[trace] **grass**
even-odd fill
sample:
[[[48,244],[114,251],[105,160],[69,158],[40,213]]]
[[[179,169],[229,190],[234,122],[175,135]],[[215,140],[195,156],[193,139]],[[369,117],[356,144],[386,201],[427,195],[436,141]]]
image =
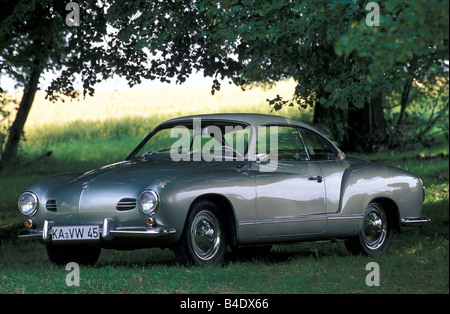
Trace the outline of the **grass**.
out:
[[[52,104],[42,101],[42,94],[38,95],[26,128],[26,140],[21,147],[22,163],[0,173],[0,189],[2,193],[0,200],[0,293],[140,293],[173,294],[192,293],[235,294],[254,293],[258,294],[341,293],[449,293],[449,257],[448,146],[409,152],[380,153],[361,157],[406,169],[422,177],[427,188],[423,214],[432,219],[432,223],[406,233],[396,234],[390,251],[382,257],[372,258],[348,255],[343,243],[310,243],[276,246],[267,256],[254,259],[242,259],[229,254],[221,267],[208,268],[182,267],[178,265],[173,253],[168,250],[152,249],[129,251],[103,250],[95,267],[80,267],[80,287],[67,286],[65,280],[69,272],[65,268],[52,265],[48,260],[44,245],[31,241],[18,241],[16,237],[21,219],[17,209],[17,199],[26,186],[41,178],[64,172],[80,172],[123,159],[148,131],[160,122],[175,116],[204,112],[270,112],[264,100],[289,89],[289,82],[280,85],[278,90],[266,91],[259,89],[244,93],[232,88],[223,88],[218,97],[210,95],[209,90],[187,89],[128,92],[103,92],[84,101]],[[374,261],[380,265],[380,286],[368,287],[365,282],[368,272],[365,268],[368,263]],[[311,121],[311,112],[301,113],[294,109],[277,113]],[[51,156],[42,155],[50,150]]]
[[[448,241],[439,236],[431,237],[422,231],[416,232],[397,235],[391,251],[384,256],[375,259],[359,256],[348,256],[342,243],[325,243],[276,246],[270,254],[264,258],[241,260],[229,255],[222,267],[206,268],[188,268],[179,266],[171,252],[167,250],[152,249],[131,251],[114,251],[104,250],[95,267],[80,267],[80,287],[70,287],[66,285],[65,278],[69,272],[48,262],[44,246],[31,242],[14,243],[10,241],[0,246],[0,292],[5,293],[208,293],[255,293],[259,294],[290,293],[448,293]],[[370,287],[365,284],[365,279],[368,273],[365,268],[368,262],[377,262],[380,267],[380,287]]]

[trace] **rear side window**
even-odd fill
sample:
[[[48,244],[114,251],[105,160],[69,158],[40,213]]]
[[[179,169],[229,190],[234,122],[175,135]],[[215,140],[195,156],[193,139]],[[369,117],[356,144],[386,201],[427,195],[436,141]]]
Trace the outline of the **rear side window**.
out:
[[[301,132],[306,151],[310,160],[333,160],[337,159],[337,154],[333,148],[322,138],[316,134],[312,132],[302,128]]]

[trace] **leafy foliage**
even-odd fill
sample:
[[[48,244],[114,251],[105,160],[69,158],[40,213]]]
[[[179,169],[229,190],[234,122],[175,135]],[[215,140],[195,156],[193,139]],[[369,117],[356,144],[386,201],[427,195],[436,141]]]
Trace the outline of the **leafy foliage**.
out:
[[[68,13],[61,1],[51,0],[36,1],[6,0],[8,9],[1,12],[2,23],[0,27],[0,71],[13,77],[23,86],[35,68],[61,71],[61,75],[50,84],[47,90],[49,100],[56,100],[61,93],[73,97],[78,94],[73,85],[77,77],[81,76],[83,95],[93,95],[97,83],[114,75],[124,76],[131,87],[146,79],[182,83],[192,74],[200,71],[212,81],[211,93],[218,91],[224,80],[245,88],[255,83],[272,84],[282,79],[293,78],[297,84],[290,99],[277,97],[268,101],[275,110],[288,106],[325,108],[331,112],[338,110],[350,114],[359,111],[370,117],[369,106],[382,107],[385,97],[402,89],[402,99],[399,120],[403,119],[408,103],[408,96],[413,82],[434,84],[432,78],[441,76],[449,69],[444,60],[448,60],[448,1],[390,0],[380,3],[380,27],[368,26],[365,22],[368,13],[365,8],[368,1],[341,0],[335,1],[320,0],[288,1],[227,0],[218,2],[205,0],[177,0],[157,1],[135,0],[124,1],[104,0],[80,0],[80,26],[70,27],[63,22]],[[360,126],[351,124],[360,117],[348,117],[346,129],[359,131],[360,136],[353,138],[346,133],[350,143],[373,136],[378,137],[374,142],[382,141],[385,131],[382,117],[377,130],[359,130]],[[361,125],[375,125],[371,120]]]
[[[0,154],[2,154],[4,149],[5,144],[8,132],[8,130],[12,123],[13,114],[12,114],[15,110],[17,105],[16,101],[10,97],[0,94]]]
[[[304,108],[318,103],[328,107],[347,108],[349,103],[361,108],[373,92],[373,83],[364,79],[367,73],[367,60],[356,55],[349,57],[337,55],[334,50],[334,42],[343,35],[350,21],[364,16],[364,11],[356,4],[350,1],[333,2],[323,1],[279,1],[265,2],[252,0],[215,2],[207,1],[176,1],[150,2],[137,0],[125,2],[97,1],[95,6],[82,4],[83,12],[80,26],[72,30],[68,40],[68,48],[72,51],[65,63],[67,67],[49,89],[49,95],[61,91],[67,92],[76,73],[81,73],[85,92],[92,93],[95,83],[116,73],[125,76],[131,86],[140,83],[142,79],[158,79],[163,82],[170,81],[182,83],[195,71],[202,71],[205,75],[213,78],[213,92],[220,88],[219,81],[226,80],[243,87],[254,82],[272,83],[287,78],[294,78],[298,83],[289,104],[295,104]],[[84,43],[80,50],[80,39]]]
[[[68,41],[75,51],[81,37],[86,49],[79,51],[70,58],[62,77],[49,89],[50,93],[71,84],[69,78],[76,73],[82,73],[85,89],[90,92],[97,81],[115,73],[124,75],[131,86],[140,83],[142,79],[155,79],[183,83],[193,72],[200,71],[213,79],[213,92],[220,88],[219,81],[226,80],[243,87],[254,82],[272,83],[287,78],[293,78],[298,83],[291,100],[276,99],[273,103],[278,110],[282,105],[297,105],[303,108],[316,105],[345,109],[353,106],[360,108],[379,92],[391,92],[402,71],[397,65],[398,61],[402,65],[416,55],[423,56],[433,55],[430,65],[443,60],[448,53],[448,47],[440,45],[446,42],[448,26],[441,17],[429,24],[431,15],[446,7],[441,1],[431,10],[420,11],[425,6],[418,0],[411,4],[398,0],[388,1],[382,8],[381,27],[370,27],[365,24],[366,11],[365,4],[353,1],[273,1],[269,2],[250,0],[213,2],[204,0],[195,1],[189,0],[153,1],[134,0],[125,2],[97,1],[95,6],[85,4],[80,27],[74,29]],[[435,28],[443,30],[428,38]],[[373,69],[381,69],[376,75],[369,75]],[[408,45],[399,44],[399,39],[408,41]],[[385,41],[386,34],[395,33]],[[407,20],[414,13],[414,21]],[[420,36],[415,36],[420,25]],[[410,54],[411,50],[421,54]],[[365,45],[360,45],[362,37]]]
[[[395,91],[387,98],[392,107],[387,110],[389,113],[387,116],[389,128],[385,144],[390,148],[402,150],[411,149],[420,149],[424,147],[431,147],[442,142],[442,135],[443,133],[448,144],[448,132],[449,128],[448,115],[449,106],[448,87],[448,77],[441,77],[437,79],[432,78],[433,84],[426,82],[422,83],[416,80],[411,83],[411,90],[406,100],[404,100],[404,90]],[[409,110],[402,111],[395,108],[401,107],[404,101],[406,101],[405,107],[407,106]]]
[[[370,66],[373,75],[378,75],[389,69],[400,65],[407,66],[416,60],[423,62],[425,67],[429,66],[430,60],[442,67],[449,56],[449,15],[449,2],[438,0],[427,1],[417,0],[388,0],[381,3],[380,27],[367,27],[364,20],[352,22],[349,31],[339,39],[337,50],[348,54],[356,50],[360,56],[370,57],[372,61]]]
[[[68,32],[67,28],[61,27],[63,23],[64,4],[57,1],[48,0],[38,1],[29,1],[5,0],[2,4],[0,31],[0,73],[11,77],[16,81],[19,86],[24,87],[28,80],[33,70],[57,70],[61,69],[64,58],[67,53],[65,38]]]

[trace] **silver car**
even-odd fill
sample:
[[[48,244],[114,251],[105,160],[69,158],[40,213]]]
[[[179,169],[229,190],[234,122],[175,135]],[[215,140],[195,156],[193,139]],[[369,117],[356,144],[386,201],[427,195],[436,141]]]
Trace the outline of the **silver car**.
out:
[[[406,171],[349,157],[318,131],[304,123],[283,117],[257,114],[210,114],[176,118],[158,125],[123,161],[84,173],[60,175],[45,179],[30,186],[20,197],[18,203],[26,228],[19,234],[19,238],[40,240],[45,244],[51,261],[60,265],[74,261],[85,265],[97,262],[101,248],[128,249],[152,247],[171,248],[181,264],[202,265],[217,265],[223,260],[229,245],[232,250],[250,252],[267,251],[273,244],[322,240],[345,240],[346,247],[351,253],[373,256],[385,253],[390,247],[395,230],[403,230],[430,221],[421,215],[424,192],[422,180]]]

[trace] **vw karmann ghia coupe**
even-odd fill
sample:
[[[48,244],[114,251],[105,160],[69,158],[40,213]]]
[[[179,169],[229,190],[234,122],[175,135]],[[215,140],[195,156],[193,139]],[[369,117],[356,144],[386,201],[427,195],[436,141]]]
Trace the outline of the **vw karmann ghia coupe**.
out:
[[[424,187],[421,179],[403,170],[368,162],[347,156],[329,140],[313,128],[301,122],[278,116],[251,114],[212,114],[176,118],[159,124],[123,161],[84,173],[61,175],[42,180],[30,186],[20,197],[18,203],[26,229],[19,234],[20,238],[38,239],[45,243],[50,261],[59,264],[74,262],[91,265],[97,261],[101,248],[128,249],[152,247],[172,248],[180,264],[216,265],[223,260],[228,246],[237,251],[266,249],[278,243],[324,240],[344,240],[349,252],[372,256],[385,253],[391,245],[394,230],[400,231],[430,221],[421,215]]]

